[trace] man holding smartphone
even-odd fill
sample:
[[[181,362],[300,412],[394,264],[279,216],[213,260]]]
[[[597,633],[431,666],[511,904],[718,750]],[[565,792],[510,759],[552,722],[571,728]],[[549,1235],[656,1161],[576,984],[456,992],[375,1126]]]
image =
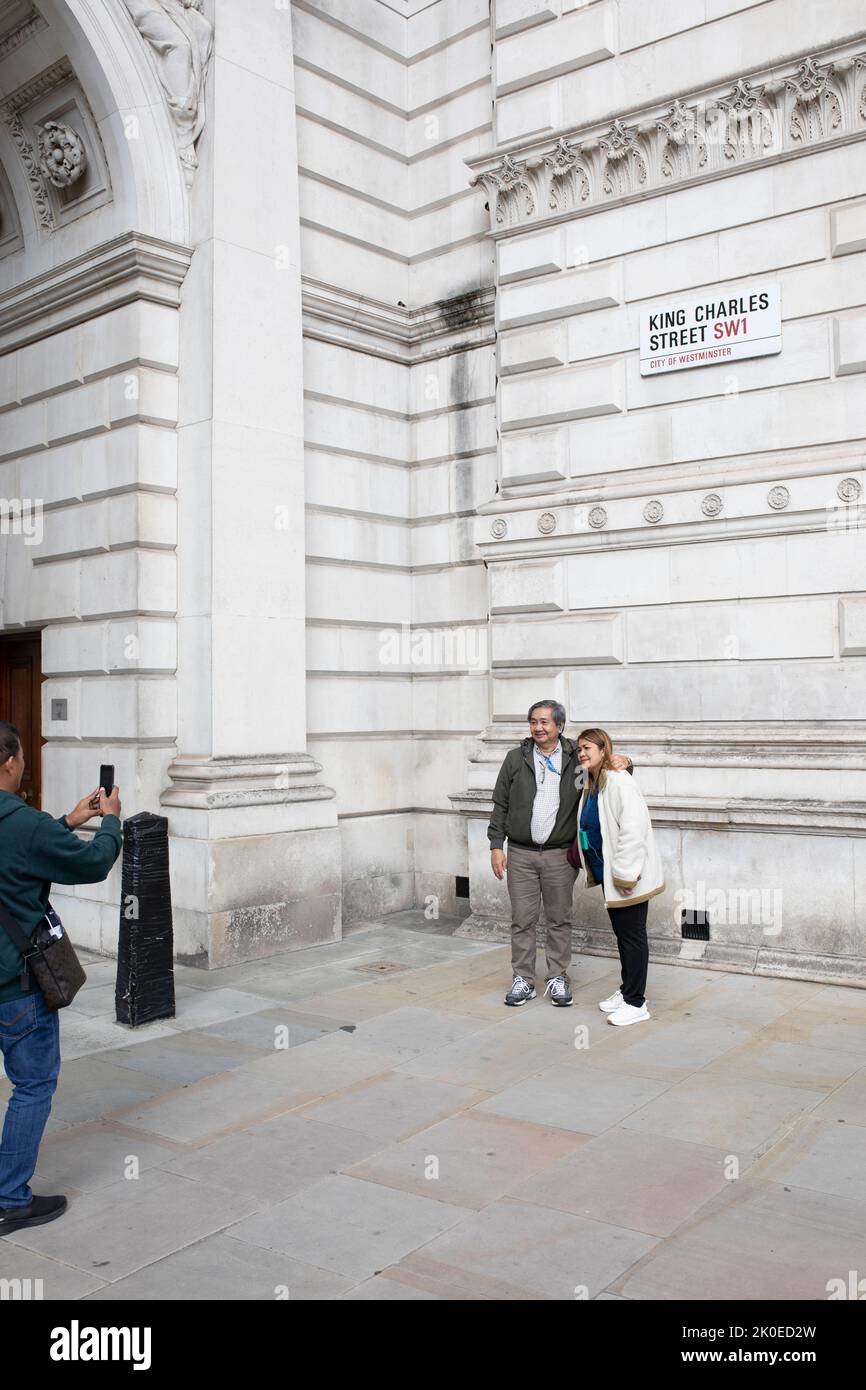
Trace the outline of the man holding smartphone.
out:
[[[84,797],[70,813],[56,820],[26,804],[18,795],[25,767],[20,735],[14,725],[0,720],[0,903],[28,936],[32,936],[46,912],[51,884],[84,884],[104,881],[111,869],[122,845],[119,788],[97,788]],[[67,1208],[66,1196],[34,1196],[28,1184],[36,1168],[39,1148],[60,1071],[59,1012],[49,1009],[34,978],[26,970],[23,958],[4,930],[0,929],[0,1046],[7,1075],[13,1086],[0,1141],[0,1236],[56,1219]],[[103,822],[92,841],[85,842],[72,832],[99,813]]]

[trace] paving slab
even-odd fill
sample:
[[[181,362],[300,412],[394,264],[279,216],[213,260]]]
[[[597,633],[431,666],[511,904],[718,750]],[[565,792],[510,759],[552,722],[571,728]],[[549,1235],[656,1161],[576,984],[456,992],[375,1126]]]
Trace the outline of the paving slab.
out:
[[[795,1043],[824,1048],[834,1051],[852,1051],[862,1060],[866,1055],[866,1015],[848,1005],[847,1009],[819,1011],[812,1009],[801,1009],[790,1012],[775,1022],[767,1025],[760,1033],[763,1039],[781,1042]]]
[[[172,1091],[176,1084],[170,1080],[148,1072],[122,1067],[107,1059],[112,1053],[97,1056],[89,1054],[71,1059],[63,1058],[58,1083],[52,1106],[52,1117],[73,1125],[98,1119],[115,1109],[151,1099]]]
[[[4,1239],[112,1282],[242,1218],[255,1206],[255,1200],[244,1194],[215,1188],[169,1173],[150,1170],[137,1179],[77,1197],[61,1219],[33,1230],[16,1232]]]
[[[528,1185],[536,1181],[536,1177],[587,1143],[585,1136],[482,1114],[475,1108],[425,1129],[422,1133],[378,1152],[345,1171],[351,1176],[478,1210],[501,1196],[520,1179],[533,1175]]]
[[[465,1219],[414,1254],[407,1255],[397,1267],[397,1272],[432,1276],[458,1290],[474,1290],[489,1297],[507,1300],[592,1298],[656,1246],[655,1237],[511,1200],[497,1202]]]
[[[23,1281],[19,1292],[22,1298],[44,1301],[79,1300],[105,1286],[105,1281],[91,1274],[15,1244],[7,1237],[0,1240],[0,1279]]]
[[[295,1258],[358,1280],[368,1279],[458,1222],[466,1214],[464,1209],[342,1175],[330,1177],[262,1213],[231,1226],[231,1236],[268,1249],[290,1253]]]
[[[520,1180],[507,1191],[515,1199],[659,1236],[669,1235],[705,1203],[726,1187],[726,1154],[721,1150],[615,1127],[583,1144],[576,1152],[530,1178]]]
[[[127,1071],[142,1072],[162,1079],[174,1088],[239,1067],[246,1061],[261,1055],[261,1050],[247,1045],[211,1036],[207,1033],[193,1031],[186,1034],[172,1033],[164,1037],[129,1047],[99,1054],[99,1061]]]
[[[658,1134],[727,1151],[745,1158],[783,1137],[800,1115],[810,1110],[823,1099],[823,1093],[748,1079],[736,1081],[699,1072],[671,1087],[662,1095],[635,1110],[622,1120],[624,1127],[649,1134]]]
[[[798,1043],[773,1042],[763,1037],[726,1053],[705,1069],[708,1076],[727,1074],[779,1082],[789,1085],[801,1085],[813,1090],[832,1091],[860,1069],[862,1058],[852,1051],[836,1051],[826,1048]]]
[[[394,1140],[403,1138],[483,1099],[485,1092],[428,1079],[392,1074],[372,1079],[342,1096],[317,1102],[306,1108],[304,1113],[322,1123],[344,1127],[381,1140]]]
[[[176,1150],[174,1145],[124,1133],[108,1124],[97,1122],[72,1128],[61,1134],[44,1138],[40,1149],[36,1176],[46,1192],[62,1192],[72,1188],[80,1192],[94,1191],[127,1180],[127,1174],[132,1168],[130,1160],[135,1160],[139,1171],[159,1167],[174,1157]]]
[[[303,1048],[290,1048],[280,1054],[259,1059],[231,1072],[199,1081],[142,1106],[133,1106],[113,1112],[126,1126],[189,1144],[207,1143],[319,1099],[329,1091],[351,1086],[352,1082],[385,1070],[389,1063],[372,1054],[329,1060],[329,1066],[316,1065],[317,1058],[307,1066],[293,1064],[293,1056]]]
[[[475,1037],[483,1030],[485,1025],[461,1015],[411,1006],[404,1006],[361,1022],[351,1036],[354,1048],[386,1052],[399,1060],[407,1062],[428,1055],[450,1044]]]
[[[275,1006],[261,1012],[241,1016],[214,1024],[204,1030],[202,1036],[214,1040],[218,1039],[240,1047],[246,1056],[253,1052],[273,1053],[277,1046],[297,1047],[334,1030],[338,1026],[335,1021],[318,1018],[284,1007]]]
[[[560,1047],[534,1037],[515,1036],[511,1025],[505,1023],[485,1027],[469,1036],[410,1061],[400,1063],[397,1069],[401,1074],[435,1079],[488,1092],[496,1092],[562,1061],[562,1051]]]
[[[796,1188],[789,1190],[773,1183],[755,1190],[736,1191],[655,1250],[636,1270],[614,1285],[612,1290],[632,1299],[712,1301],[721,1300],[827,1300],[830,1279],[847,1279],[849,1270],[862,1270],[866,1223],[866,1203]]]
[[[352,1287],[349,1279],[269,1250],[238,1240],[228,1235],[214,1235],[199,1241],[89,1295],[87,1301],[279,1301],[331,1300]]]
[[[866,1126],[866,1067],[862,1067],[841,1085],[814,1111],[817,1118],[857,1124]]]
[[[277,1203],[306,1187],[365,1158],[382,1147],[383,1140],[349,1129],[323,1124],[309,1118],[290,1113],[192,1151],[179,1154],[163,1152],[160,1165],[163,1169],[228,1191],[243,1190],[263,1203]]]
[[[828,1124],[812,1137],[805,1153],[794,1153],[786,1163],[784,1147],[774,1166],[773,1173],[776,1182],[853,1199],[866,1204],[866,1127],[849,1124]],[[791,1145],[794,1149],[804,1147]]]
[[[478,1108],[482,1113],[499,1114],[541,1125],[565,1129],[587,1134],[600,1134],[663,1093],[669,1087],[666,1082],[606,1071],[601,1067],[590,1067],[576,1063],[566,1066],[555,1066],[503,1091],[498,1095],[481,1103]]]
[[[639,1024],[623,1030],[619,1056],[631,1062],[649,1064],[660,1074],[673,1074],[678,1077],[696,1071],[752,1037],[752,1030],[724,1019],[704,1017],[671,1021],[652,1020],[650,1024]]]

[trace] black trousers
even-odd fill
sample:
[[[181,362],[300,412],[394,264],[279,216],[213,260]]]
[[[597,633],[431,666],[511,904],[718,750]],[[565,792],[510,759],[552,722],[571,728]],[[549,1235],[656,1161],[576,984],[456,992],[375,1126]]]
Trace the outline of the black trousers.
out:
[[[640,903],[612,909],[608,908],[608,914],[617,939],[622,971],[622,993],[625,1003],[639,1007],[644,1004],[649,955],[646,926],[647,922],[648,900]]]

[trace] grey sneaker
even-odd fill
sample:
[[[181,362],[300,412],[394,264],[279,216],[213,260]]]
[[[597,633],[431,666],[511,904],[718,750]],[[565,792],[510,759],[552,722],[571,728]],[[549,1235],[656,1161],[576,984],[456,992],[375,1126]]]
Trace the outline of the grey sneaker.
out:
[[[511,1006],[519,1006],[536,997],[536,991],[533,985],[526,981],[523,977],[518,975],[514,978],[511,988],[505,997],[505,1004]]]
[[[544,995],[550,993],[552,1003],[557,1006],[563,1007],[572,1005],[573,1001],[572,994],[565,976],[556,976],[548,980]]]

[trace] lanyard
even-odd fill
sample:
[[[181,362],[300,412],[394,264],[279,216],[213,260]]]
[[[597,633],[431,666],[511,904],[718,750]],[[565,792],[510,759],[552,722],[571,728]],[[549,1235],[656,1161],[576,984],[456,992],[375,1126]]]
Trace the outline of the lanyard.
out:
[[[543,761],[543,765],[541,769],[541,782],[543,786],[546,773],[546,768],[549,768],[555,775],[559,776],[560,774],[556,768],[550,756],[542,753],[536,748],[535,752]]]

